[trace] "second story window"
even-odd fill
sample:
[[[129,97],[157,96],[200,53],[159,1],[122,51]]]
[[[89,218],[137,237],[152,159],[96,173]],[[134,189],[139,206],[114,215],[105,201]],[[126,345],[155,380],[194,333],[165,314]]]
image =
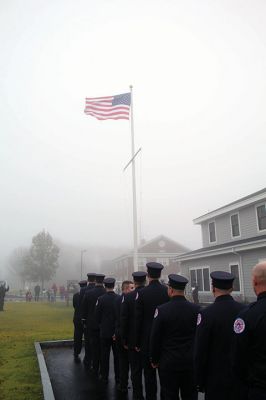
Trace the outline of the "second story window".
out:
[[[234,264],[230,265],[230,272],[234,275],[235,279],[233,285],[233,291],[240,291],[240,279],[239,270],[239,266],[238,264],[232,265]]]
[[[236,237],[240,236],[239,218],[238,214],[233,214],[235,215],[231,215],[231,225],[232,237]]]
[[[216,242],[216,235],[215,222],[211,222],[210,224],[209,222],[209,239],[210,243]]]
[[[258,225],[259,230],[266,230],[266,209],[265,204],[257,207],[257,211]]]

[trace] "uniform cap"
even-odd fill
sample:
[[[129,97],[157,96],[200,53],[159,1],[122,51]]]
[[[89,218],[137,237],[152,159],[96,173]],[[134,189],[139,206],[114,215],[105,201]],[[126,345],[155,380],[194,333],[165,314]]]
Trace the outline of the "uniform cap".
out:
[[[212,285],[217,288],[220,289],[231,289],[233,286],[233,282],[235,278],[233,274],[223,271],[214,271],[216,272],[212,272],[210,275],[212,279]]]
[[[187,283],[188,283],[188,279],[180,275],[176,274],[172,274],[168,275],[168,277],[169,281],[167,285],[174,289],[180,290],[184,290]]]
[[[161,272],[164,267],[162,264],[155,262],[150,262],[146,264],[147,269],[148,273],[151,278],[160,278],[161,274]]]
[[[100,274],[96,273],[96,283],[103,283],[105,276],[104,274]]]
[[[95,280],[96,274],[94,273],[87,273],[87,276],[88,280],[93,281]]]
[[[132,275],[134,281],[137,282],[144,282],[146,279],[147,273],[142,271],[136,271],[138,272],[133,272]]]
[[[105,278],[103,281],[104,284],[106,288],[113,288],[115,284],[115,279],[113,278]]]
[[[79,283],[80,287],[84,287],[87,286],[87,281],[85,280],[81,280]]]

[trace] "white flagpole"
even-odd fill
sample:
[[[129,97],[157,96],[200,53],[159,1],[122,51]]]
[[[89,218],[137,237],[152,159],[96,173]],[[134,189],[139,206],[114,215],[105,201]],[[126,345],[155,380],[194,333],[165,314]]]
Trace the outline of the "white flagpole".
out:
[[[130,85],[131,97],[131,139],[132,161],[132,182],[133,204],[133,226],[134,248],[134,255],[133,260],[134,272],[138,271],[138,244],[137,223],[137,209],[136,190],[136,186],[135,165],[135,152],[134,133],[134,129],[133,108],[133,87],[134,86]]]

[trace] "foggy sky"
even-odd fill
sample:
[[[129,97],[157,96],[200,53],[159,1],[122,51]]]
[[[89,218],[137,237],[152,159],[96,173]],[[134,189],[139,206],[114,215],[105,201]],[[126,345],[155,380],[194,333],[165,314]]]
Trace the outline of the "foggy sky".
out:
[[[0,270],[8,254],[17,246],[29,246],[32,236],[45,228],[54,237],[69,243],[132,247],[131,171],[121,172],[131,157],[130,127],[128,121],[99,121],[84,114],[84,98],[113,95],[129,91],[130,83],[134,88],[135,150],[142,146],[142,153],[137,159],[137,184],[140,237],[148,240],[162,233],[190,248],[201,247],[200,228],[192,224],[192,219],[221,206],[265,187],[266,68],[266,2],[261,0],[172,0],[113,0],[86,1],[44,0],[4,1],[0,1],[0,112],[1,118],[0,175],[1,179]]]

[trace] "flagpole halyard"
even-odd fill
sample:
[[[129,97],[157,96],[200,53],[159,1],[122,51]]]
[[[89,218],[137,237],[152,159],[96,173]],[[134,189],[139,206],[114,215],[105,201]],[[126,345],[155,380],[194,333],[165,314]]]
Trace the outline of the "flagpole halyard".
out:
[[[134,272],[138,271],[138,243],[137,222],[137,209],[136,188],[136,184],[135,163],[135,152],[134,133],[134,129],[133,108],[133,87],[134,86],[130,85],[131,99],[130,115],[131,115],[130,121],[131,129],[131,142],[132,164],[132,179],[133,209],[133,235],[134,243],[133,262]]]

